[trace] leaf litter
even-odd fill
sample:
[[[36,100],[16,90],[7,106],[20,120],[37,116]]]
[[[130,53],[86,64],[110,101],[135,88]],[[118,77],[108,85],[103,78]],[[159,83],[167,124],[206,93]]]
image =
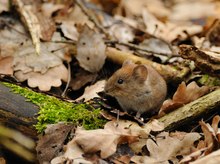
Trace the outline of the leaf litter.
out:
[[[181,79],[179,86],[175,83],[174,94],[169,93],[168,98],[164,103],[159,113],[161,115],[165,115],[203,96],[213,89],[200,84],[198,79],[202,76],[219,77],[219,19],[219,2],[205,0],[200,2],[178,1],[160,1],[140,0],[136,1],[126,0],[116,1],[110,0],[104,3],[116,5],[105,12],[106,7],[102,1],[95,1],[85,2],[83,7],[72,1],[62,2],[49,1],[29,3],[20,0],[16,0],[12,2],[17,5],[16,12],[20,14],[21,22],[11,16],[7,17],[0,15],[0,73],[13,76],[20,82],[27,82],[28,87],[37,88],[41,91],[51,91],[52,87],[58,88],[65,84],[76,91],[87,86],[93,84],[86,88],[84,94],[78,97],[87,103],[98,96],[97,92],[103,91],[104,81],[99,81],[99,75],[107,62],[112,59],[106,52],[106,47],[115,47],[122,52],[126,51],[160,63],[173,65],[177,70],[183,67],[190,67],[190,74],[196,78],[187,82],[187,76]],[[45,135],[37,142],[41,152],[38,158],[45,155],[41,162],[62,163],[128,163],[132,162],[137,163],[205,163],[209,162],[218,163],[219,159],[219,117],[217,113],[212,119],[211,125],[205,121],[199,121],[200,132],[178,132],[164,131],[164,127],[159,122],[156,116],[151,126],[147,126],[145,117],[142,126],[133,121],[125,120],[112,116],[112,121],[107,122],[104,129],[86,130],[81,127],[73,127],[61,124],[54,125],[54,129],[49,125]],[[0,1],[0,13],[10,12],[6,1]],[[87,73],[73,70],[77,65]],[[125,153],[120,153],[121,147],[125,147]],[[71,67],[67,67],[67,63],[71,63]],[[103,30],[107,30],[108,36]],[[67,80],[73,83],[67,84]],[[111,115],[109,111],[105,112]]]

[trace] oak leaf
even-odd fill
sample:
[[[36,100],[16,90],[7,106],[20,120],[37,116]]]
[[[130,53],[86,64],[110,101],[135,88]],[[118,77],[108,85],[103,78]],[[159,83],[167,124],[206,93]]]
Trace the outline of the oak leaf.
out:
[[[167,113],[184,105],[197,99],[205,94],[209,91],[209,88],[206,86],[199,87],[196,83],[196,82],[192,81],[194,82],[192,82],[186,86],[185,82],[182,82],[178,87],[175,93],[174,94],[172,99],[165,100],[161,108],[159,113]]]
[[[182,133],[181,139],[178,137],[169,135],[169,133],[165,132],[163,132],[156,136],[156,137],[155,141],[151,139],[148,139],[147,142],[146,146],[150,153],[149,159],[153,160],[153,159],[157,161],[158,162],[165,161],[163,162],[170,160],[174,162],[174,163],[178,161],[177,156],[184,156],[189,154],[191,149],[194,147],[194,142],[198,140],[201,137],[199,133]],[[169,147],[169,149],[166,148]]]

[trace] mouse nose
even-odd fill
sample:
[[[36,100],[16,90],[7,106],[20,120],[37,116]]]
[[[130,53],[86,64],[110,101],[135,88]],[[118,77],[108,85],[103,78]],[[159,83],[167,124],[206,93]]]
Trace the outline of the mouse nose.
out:
[[[105,85],[104,90],[104,91],[106,94],[111,93],[112,87],[108,86],[110,85]]]

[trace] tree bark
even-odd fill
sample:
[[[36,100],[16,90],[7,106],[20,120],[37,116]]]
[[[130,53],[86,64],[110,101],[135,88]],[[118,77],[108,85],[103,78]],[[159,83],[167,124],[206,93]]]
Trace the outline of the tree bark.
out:
[[[209,113],[214,109],[218,109],[216,108],[220,106],[220,89],[218,89],[214,91],[192,102],[187,104],[184,106],[179,108],[172,112],[167,114],[157,120],[161,123],[164,124],[165,130],[173,130],[180,126],[181,126],[188,123],[196,118],[203,116],[201,115],[205,116],[208,112]],[[145,126],[145,127],[150,126],[152,122],[148,122]]]
[[[27,102],[25,98],[18,94],[16,94],[10,91],[11,89],[7,87],[0,83],[0,122],[6,126],[15,129],[32,138],[35,139],[37,138],[37,132],[34,127],[37,121],[36,118],[36,114],[37,114],[39,110],[38,106],[35,105],[30,102]]]

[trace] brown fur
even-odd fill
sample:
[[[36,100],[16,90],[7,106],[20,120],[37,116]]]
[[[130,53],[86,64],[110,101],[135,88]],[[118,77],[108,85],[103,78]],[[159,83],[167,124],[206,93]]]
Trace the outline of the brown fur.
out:
[[[153,113],[157,112],[162,104],[166,96],[167,90],[166,83],[160,74],[155,70],[151,67],[146,65],[137,65],[133,63],[127,61],[123,63],[122,68],[118,70],[110,77],[106,83],[105,88],[106,93],[116,98],[120,105],[124,111],[133,111],[137,112],[137,117],[146,112]],[[118,83],[119,79],[123,80],[123,83],[121,84]]]

